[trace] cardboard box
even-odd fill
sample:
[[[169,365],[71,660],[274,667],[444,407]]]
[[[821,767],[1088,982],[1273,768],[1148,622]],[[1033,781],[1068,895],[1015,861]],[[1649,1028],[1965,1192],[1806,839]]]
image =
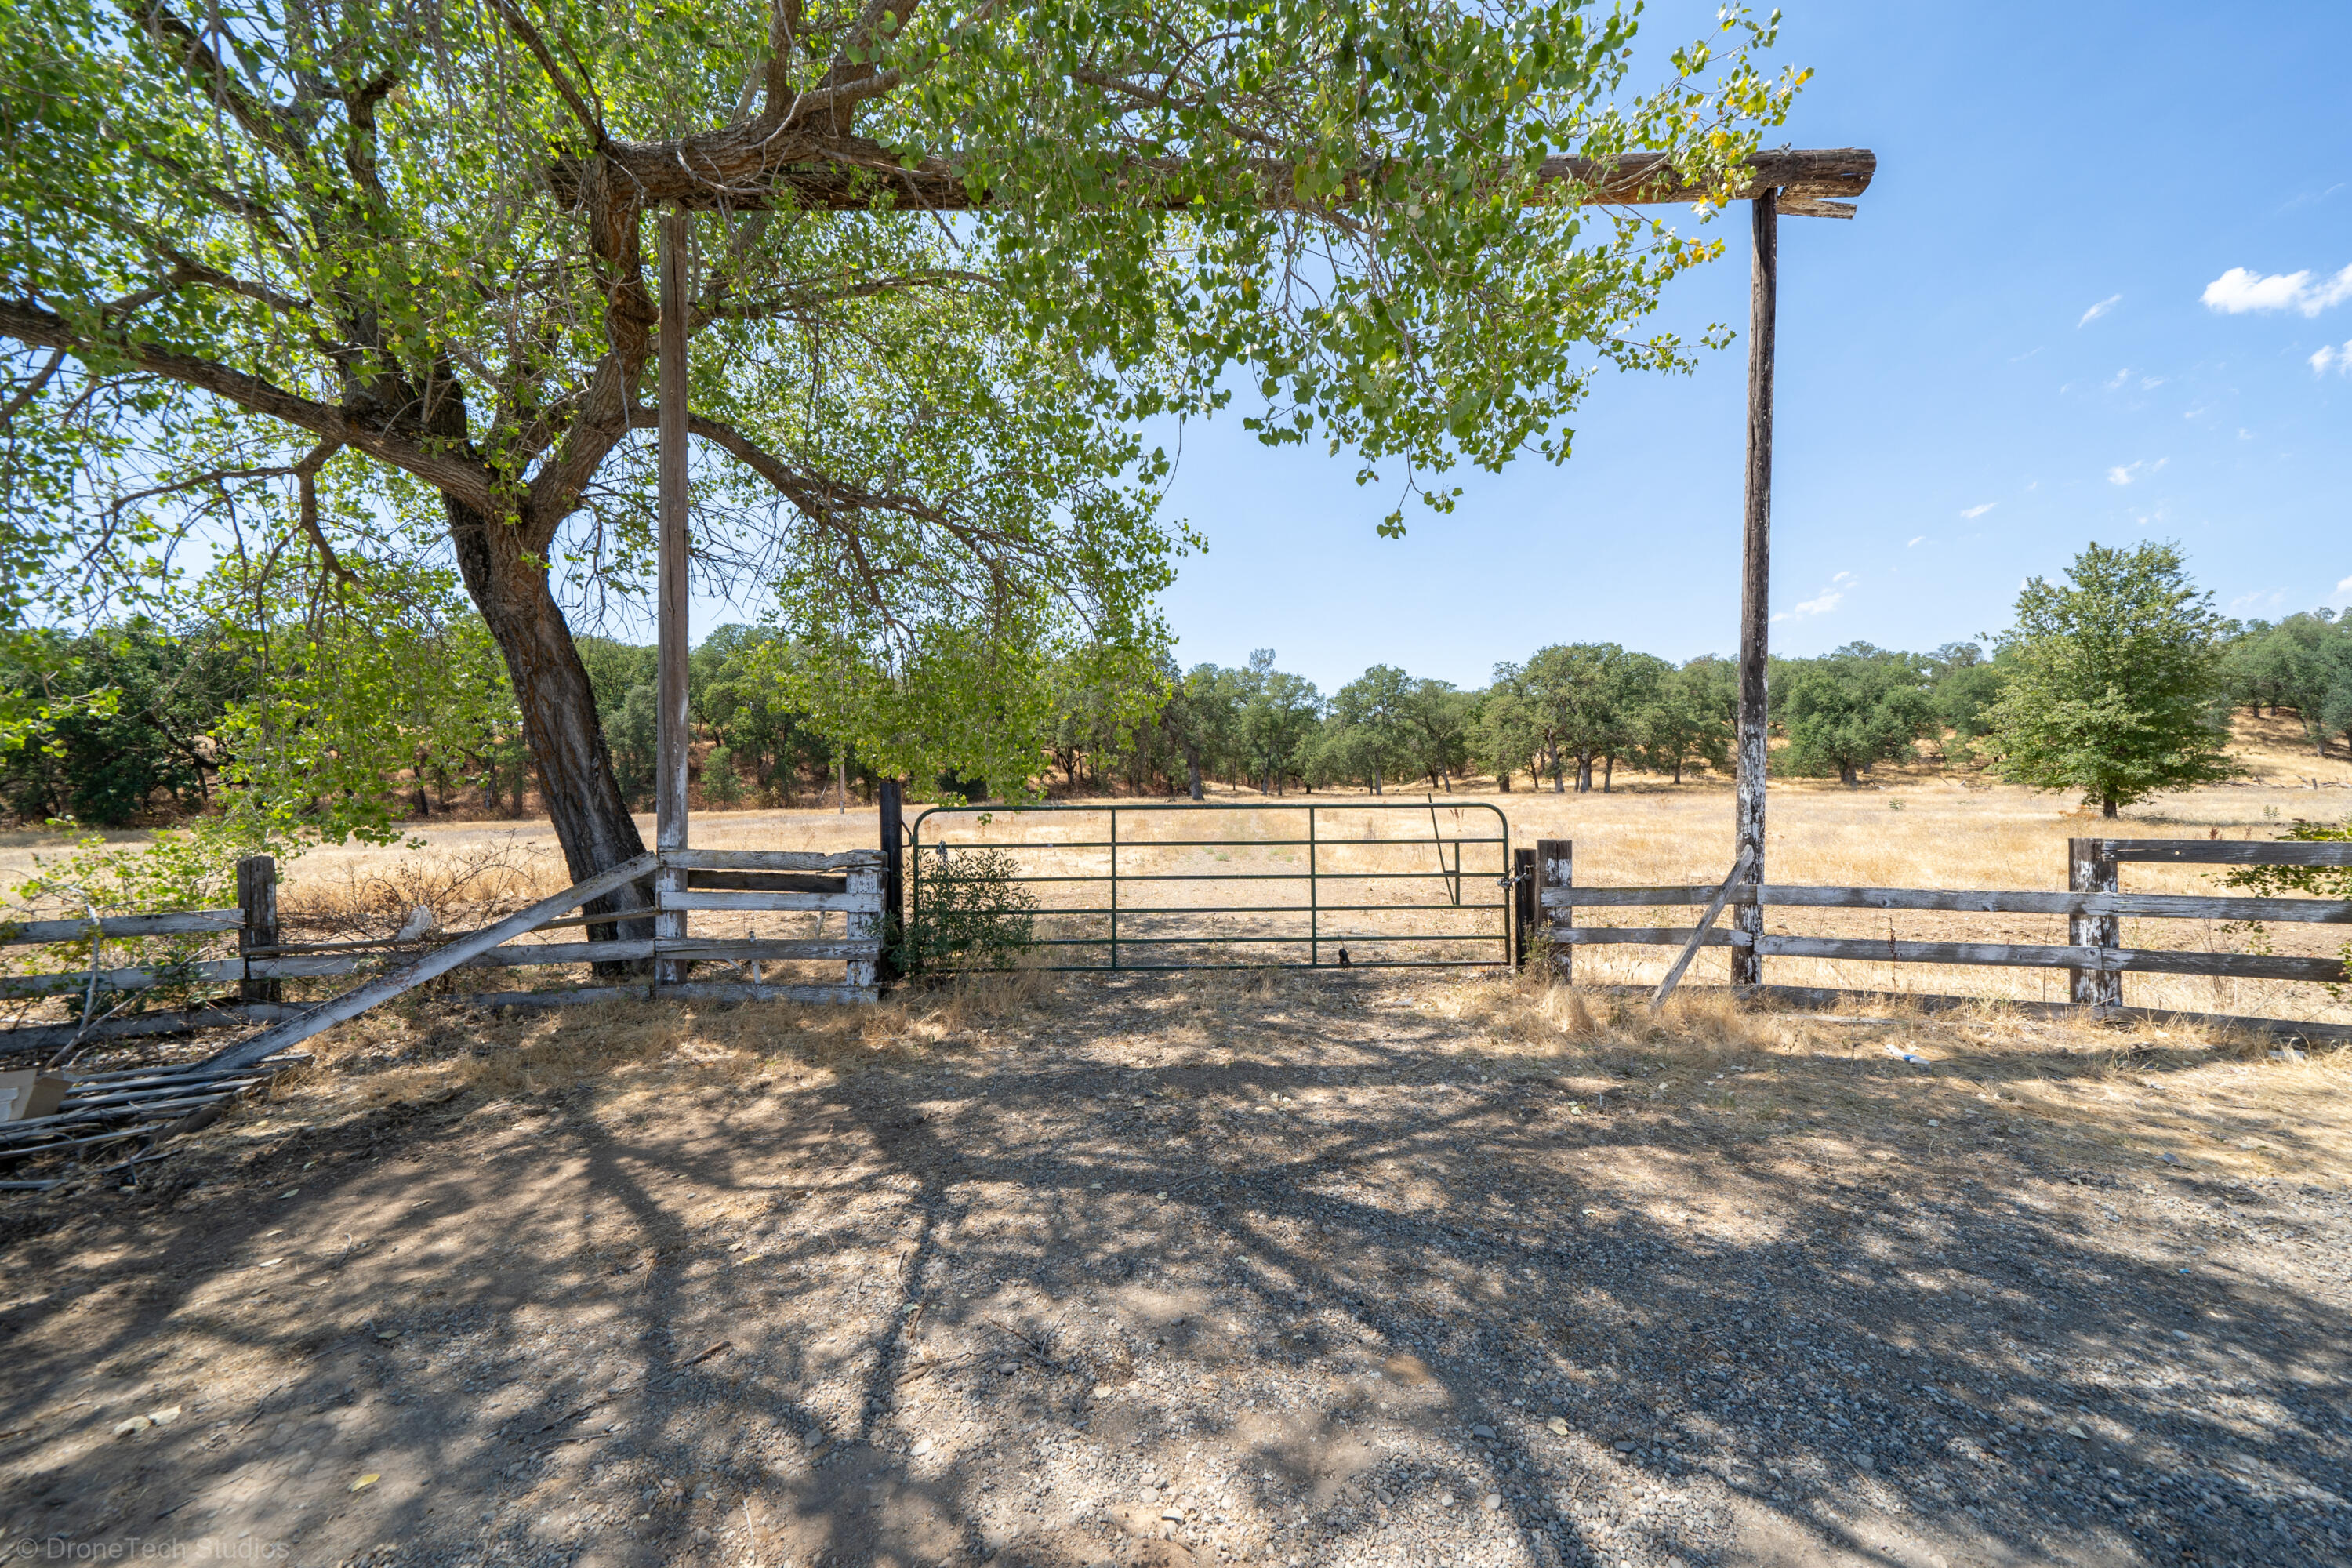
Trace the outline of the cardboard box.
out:
[[[0,1073],[0,1122],[53,1116],[73,1080],[66,1075],[34,1068]]]

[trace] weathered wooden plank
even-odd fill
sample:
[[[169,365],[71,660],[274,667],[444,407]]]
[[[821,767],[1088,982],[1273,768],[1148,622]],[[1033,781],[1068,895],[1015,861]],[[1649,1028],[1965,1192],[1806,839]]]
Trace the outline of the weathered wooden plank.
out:
[[[677,891],[666,889],[658,894],[659,906],[666,911],[709,910],[733,911],[811,911],[878,912],[878,892],[799,893],[736,891]]]
[[[1895,941],[1768,934],[1758,941],[1769,955],[1841,960],[2165,973],[2298,981],[2335,982],[2344,979],[2343,965],[2337,959],[2080,946]]]
[[[354,956],[310,955],[291,955],[250,960],[247,966],[253,976],[272,979],[328,976],[355,973],[367,960]]]
[[[239,960],[207,960],[165,967],[128,967],[98,971],[98,988],[100,993],[152,989],[161,985],[222,982],[242,978],[246,965]],[[0,997],[16,998],[59,994],[81,994],[89,989],[91,978],[90,972],[0,977]]]
[[[880,869],[886,858],[877,847],[838,852],[692,849],[664,851],[665,863],[696,870],[782,871],[822,871],[843,872],[852,869]]]
[[[2113,859],[2148,862],[2331,868],[2352,868],[2352,842],[2239,841],[2200,839],[2114,839],[2100,840]]]
[[[833,960],[873,962],[879,957],[881,944],[878,939],[687,939],[657,942],[655,949],[661,956],[689,960],[732,961],[753,960]]]
[[[2069,840],[2069,890],[2085,895],[2113,895],[2119,891],[2117,861],[2102,852],[2102,842],[2095,838],[2075,837]],[[2069,993],[2072,1002],[2094,1005],[2120,1005],[2123,1000],[2121,973],[2113,970],[2075,968],[2069,972]],[[2112,948],[2121,945],[2121,919],[2110,913],[2079,910],[2070,914],[2067,939],[2070,945]]]
[[[2038,890],[1937,889],[1767,885],[1760,889],[1761,902],[1769,907],[1859,908],[1940,911],[2315,923],[2352,923],[2352,900]],[[1586,888],[1559,889],[1546,900],[1548,907],[1668,907],[1702,903],[1714,890],[1702,886]],[[1758,890],[1737,886],[1730,900],[1736,905],[1757,895]]]
[[[278,879],[275,857],[261,855],[240,858],[236,869],[237,904],[242,917],[237,946],[240,956],[250,959],[279,944]],[[283,984],[276,979],[260,978],[250,973],[239,986],[240,999],[247,1003],[276,1004],[283,1001]]]
[[[544,900],[514,915],[447,944],[393,972],[375,978],[291,1020],[274,1026],[207,1058],[225,1066],[247,1065],[278,1052],[462,964],[465,961],[533,930],[551,917],[644,878],[654,868],[656,856],[648,851]]]
[[[1629,907],[1700,905],[1709,900],[1717,890],[1711,884],[1665,887],[1552,887],[1540,889],[1540,907],[1546,910],[1580,907]],[[1734,887],[1730,901],[1737,903],[1748,900],[1753,891],[1746,887]]]
[[[644,960],[654,956],[656,943],[651,938],[599,942],[520,943],[499,947],[467,961],[464,967],[507,967]]]
[[[97,922],[97,933],[107,940],[236,931],[244,924],[241,910],[221,910],[105,917]],[[0,945],[44,944],[89,940],[93,923],[85,919],[0,922]]]
[[[1540,907],[1550,895],[1573,891],[1573,840],[1538,838],[1535,847],[1535,866]],[[1563,930],[1573,923],[1573,905],[1564,907],[1564,912],[1550,930],[1555,945],[1551,967],[1561,981],[1572,981],[1574,972],[1572,944],[1563,936]]]
[[[95,1023],[84,1033],[77,1022],[25,1026],[0,1032],[0,1053],[50,1050],[81,1039],[92,1041],[188,1033],[205,1028],[248,1026],[256,1022],[272,1021],[296,1010],[262,1003],[249,1007],[204,1008],[142,1014]]]
[[[1689,942],[1696,927],[1551,927],[1550,934],[1554,942],[1568,945],[1680,945]],[[1704,945],[1711,947],[1744,945],[1748,938],[1733,929],[1709,929]]]

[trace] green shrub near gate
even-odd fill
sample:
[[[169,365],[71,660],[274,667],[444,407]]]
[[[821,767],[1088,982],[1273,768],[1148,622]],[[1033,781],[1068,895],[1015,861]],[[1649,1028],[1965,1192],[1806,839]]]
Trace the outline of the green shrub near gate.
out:
[[[912,919],[901,929],[898,947],[900,967],[909,974],[925,970],[1010,970],[1036,947],[1036,898],[1017,881],[1019,864],[1014,857],[1000,849],[955,847],[941,846],[916,851],[910,869],[919,891]]]

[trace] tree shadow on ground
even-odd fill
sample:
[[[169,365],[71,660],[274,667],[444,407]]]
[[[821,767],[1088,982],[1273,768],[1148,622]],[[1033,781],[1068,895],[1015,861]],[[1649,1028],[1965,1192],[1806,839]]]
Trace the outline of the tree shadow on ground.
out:
[[[1411,1034],[1289,1009],[1279,1051],[1220,1064],[1096,1045],[931,1060],[919,1072],[857,1071],[798,1089],[710,1089],[623,1111],[593,1089],[367,1114],[276,1140],[197,1192],[92,1205],[68,1227],[11,1243],[10,1379],[0,1397],[5,1542],[280,1541],[294,1561],[352,1561],[378,1543],[518,1561],[839,1563],[1349,1562],[2317,1562],[2342,1557],[2347,1484],[2341,1290],[2163,1256],[2151,1244],[2230,1201],[2206,1185],[2057,1168],[1988,1138],[1843,1162],[1801,1140],[1538,1075],[1490,1080]],[[1132,991],[1055,1020],[1056,1038],[1108,1039],[1132,1023]],[[2342,1196],[2303,1194],[2297,1224],[2345,1238]],[[113,1426],[169,1399],[181,1418],[114,1439]],[[2288,1201],[2238,1191],[2233,1214]]]

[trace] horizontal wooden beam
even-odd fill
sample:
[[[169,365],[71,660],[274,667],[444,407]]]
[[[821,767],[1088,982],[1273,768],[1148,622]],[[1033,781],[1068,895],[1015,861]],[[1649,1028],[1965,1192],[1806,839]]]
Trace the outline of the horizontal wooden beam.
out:
[[[1678,945],[1687,943],[1696,927],[1612,927],[1565,926],[1552,928],[1549,934],[1557,945]],[[1747,946],[1749,940],[1748,934],[1732,928],[1710,928],[1702,945],[1709,947]]]
[[[2352,868],[2352,841],[2319,842],[2299,841],[2235,841],[2203,839],[2117,839],[2100,840],[2105,853],[2114,859],[2148,862]]]
[[[1895,941],[1767,934],[1756,940],[1756,949],[1760,955],[1856,961],[2076,969],[2107,972],[2166,973],[2336,984],[2346,978],[2340,959],[2082,946]]]
[[[1824,887],[1768,884],[1759,889],[1735,888],[1731,901],[1778,907],[1850,908],[1964,912],[2102,916],[2304,923],[2352,923],[2352,900],[2024,890],[1934,889]],[[1716,890],[1709,886],[1585,887],[1546,889],[1541,900],[1545,908],[1604,907],[1667,907],[1705,903]]]
[[[236,931],[242,926],[242,910],[231,909],[105,917],[95,922],[96,934],[104,939],[131,939],[163,936]],[[0,922],[0,945],[45,944],[90,940],[94,922],[85,919]]]
[[[576,942],[520,943],[497,948],[468,960],[463,967],[508,967],[645,960],[653,957],[655,945],[651,939]]]
[[[79,1040],[93,1041],[189,1033],[209,1028],[247,1026],[291,1016],[299,1010],[272,1004],[245,1004],[236,1005],[139,1014],[94,1023],[85,1031],[77,1021],[26,1026],[0,1032],[0,1053],[50,1050]]]
[[[907,164],[895,150],[866,137],[835,135],[814,126],[781,127],[754,119],[723,131],[672,141],[612,142],[593,153],[559,157],[546,174],[558,199],[581,203],[591,185],[623,193],[645,208],[672,204],[691,210],[761,210],[781,195],[801,209],[969,211],[995,205],[995,191],[967,182],[971,154],[950,152]],[[1690,181],[1662,151],[1638,152],[1601,158],[1554,156],[1538,164],[1530,203],[1557,200],[1566,185],[1580,205],[1687,204],[1705,198],[1749,199],[1770,189],[1801,201],[1851,200],[1866,191],[1875,174],[1875,154],[1864,148],[1759,150],[1749,157],[1744,176],[1714,192]],[[1104,204],[1149,210],[1181,210],[1197,205],[1203,174],[1186,159],[1133,162],[1104,184]],[[1246,184],[1269,208],[1351,207],[1384,180],[1381,164],[1368,162],[1333,197],[1298,198],[1290,163],[1265,155],[1220,176]]]
[[[659,940],[655,945],[657,955],[688,960],[732,961],[762,960],[817,960],[875,961],[880,956],[881,944],[878,939],[686,939]]]
[[[841,871],[880,868],[885,858],[879,849],[835,852],[801,851],[687,849],[660,852],[664,865],[695,870],[730,871]]]
[[[2337,958],[2105,947],[1821,937],[1768,933],[1752,940],[1759,955],[1838,961],[2079,969],[2109,972],[2163,973],[2330,984],[2351,980]],[[1561,945],[1681,945],[1688,942],[1694,928],[1598,927],[1552,927],[1551,941]],[[1748,943],[1746,933],[1710,932],[1706,946],[1740,946]]]
[[[802,893],[737,891],[676,891],[664,889],[656,897],[662,910],[782,911],[842,911],[856,913],[879,913],[879,893]]]
[[[223,1066],[246,1065],[262,1059],[460,965],[471,958],[534,930],[552,917],[649,876],[656,867],[656,856],[648,851],[538,902],[514,915],[442,947],[391,973],[383,974],[285,1022],[272,1026],[206,1059]]]

